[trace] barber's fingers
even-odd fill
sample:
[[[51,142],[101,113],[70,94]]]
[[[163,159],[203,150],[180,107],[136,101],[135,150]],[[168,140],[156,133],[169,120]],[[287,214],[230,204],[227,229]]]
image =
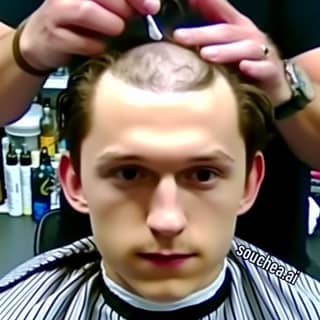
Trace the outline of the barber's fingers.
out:
[[[68,62],[72,53],[76,52],[82,55],[91,55],[97,52],[104,52],[100,49],[105,45],[105,37],[110,36],[116,36],[121,34],[125,27],[125,20],[111,10],[122,11],[122,15],[131,14],[126,0],[117,0],[117,5],[112,1],[108,0],[111,9],[107,9],[100,4],[101,0],[46,0],[28,19],[20,39],[20,51],[29,64],[40,70],[44,70],[59,66]]]
[[[151,14],[153,15],[159,12],[161,4],[160,1],[160,0],[127,0],[127,3],[134,8],[141,14],[145,15],[147,14]],[[104,0],[106,1],[108,0]]]
[[[141,0],[118,0],[116,1],[110,0],[47,0],[47,5],[51,12],[56,12],[58,13],[54,19],[59,26],[76,26],[105,35],[116,36],[120,34],[125,29],[125,21],[136,14],[144,12],[147,14],[151,12],[155,12],[160,8],[160,4],[159,0],[155,0],[155,5],[150,5],[150,2]]]
[[[51,44],[55,49],[57,51],[68,55],[73,54],[79,54],[83,55],[92,56],[100,54],[104,52],[106,44],[98,38],[90,35],[90,34],[85,35],[63,28],[58,28],[55,34],[55,38],[53,39]],[[68,45],[67,49],[65,46],[66,42]]]
[[[152,15],[158,13],[161,5],[160,0],[92,0],[95,1],[105,8],[115,13],[124,18],[130,17],[135,12],[143,15],[152,14]]]
[[[277,79],[275,78],[279,76],[278,66],[271,61],[269,60],[262,60],[258,61],[248,60],[242,60],[239,64],[239,68],[243,74],[244,74],[258,81],[265,81],[266,79],[270,79],[272,78]]]
[[[291,95],[291,91],[283,73],[279,72],[280,66],[270,60],[260,60],[255,61],[251,60],[242,60],[239,64],[239,68],[243,74],[249,77],[254,80],[259,86],[263,90],[267,93],[273,105],[278,105],[289,99]]]
[[[79,1],[79,5],[74,3],[60,13],[56,21],[57,27],[64,27],[67,29],[73,26],[77,26],[82,28],[88,30],[102,34],[111,36],[115,36],[120,34],[124,29],[125,25],[125,21],[120,17],[111,11],[107,10],[95,1],[89,1],[85,0],[83,1]]]
[[[20,50],[25,59],[33,66],[41,71],[67,63],[74,52],[83,55],[91,55],[102,53],[105,45],[105,37],[112,36],[118,36],[125,30],[126,20],[130,19],[133,15],[140,14],[156,13],[160,6],[157,2],[153,6],[142,0],[45,0],[42,4],[28,19],[20,39]]]
[[[199,45],[201,46],[211,44],[219,44],[226,43],[248,39],[256,39],[264,37],[263,33],[251,28],[247,27],[240,27],[232,24],[220,23],[221,24],[210,25],[201,27],[191,28],[182,28],[175,30],[174,35],[174,40],[183,45],[190,46],[195,46]]]
[[[111,0],[92,0],[89,2],[95,2],[101,6],[102,7],[108,10],[125,19],[129,18],[135,14],[135,10],[134,7],[129,4],[129,1],[125,0],[115,0],[117,1]],[[137,1],[142,3],[142,0]],[[82,0],[78,0],[76,1],[80,1]]]
[[[264,53],[262,44],[255,41],[249,40],[241,40],[243,41],[231,42],[233,43],[215,45],[211,46],[207,46],[203,47],[200,51],[201,56],[205,59],[212,62],[219,63],[233,63],[238,62],[242,60],[263,60],[267,58]]]

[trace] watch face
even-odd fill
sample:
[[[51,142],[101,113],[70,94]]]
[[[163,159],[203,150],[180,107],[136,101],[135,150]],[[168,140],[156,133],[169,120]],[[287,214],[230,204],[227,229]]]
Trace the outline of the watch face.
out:
[[[298,83],[296,89],[301,92],[299,93],[305,96],[307,100],[311,101],[314,99],[315,95],[315,94],[312,83],[305,71],[301,68],[296,65],[294,66]]]

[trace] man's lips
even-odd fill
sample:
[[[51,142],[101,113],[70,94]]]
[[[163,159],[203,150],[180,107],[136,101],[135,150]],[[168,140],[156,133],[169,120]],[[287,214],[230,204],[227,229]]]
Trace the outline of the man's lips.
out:
[[[196,255],[191,253],[190,254],[186,253],[139,253],[138,255],[142,257],[149,258],[153,258],[158,259],[156,258],[167,259],[173,259],[182,258],[186,258]]]
[[[191,253],[192,254],[180,253],[139,253],[138,256],[158,266],[176,267],[184,263],[188,260],[193,257],[195,257],[195,254]]]

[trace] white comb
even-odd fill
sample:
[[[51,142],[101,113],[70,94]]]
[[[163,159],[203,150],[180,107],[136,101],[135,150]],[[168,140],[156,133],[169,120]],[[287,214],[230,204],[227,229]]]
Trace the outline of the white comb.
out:
[[[153,18],[152,15],[147,15],[146,17],[148,29],[148,33],[150,38],[156,41],[159,41],[163,39],[163,35],[160,30]]]

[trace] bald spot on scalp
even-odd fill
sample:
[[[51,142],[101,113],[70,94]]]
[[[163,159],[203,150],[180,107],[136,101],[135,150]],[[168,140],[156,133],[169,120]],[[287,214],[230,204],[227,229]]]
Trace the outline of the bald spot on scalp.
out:
[[[129,84],[133,85],[138,88],[158,92],[181,92],[193,90],[199,90],[203,89],[211,84],[213,79],[213,66],[202,60],[196,52],[190,50],[174,44],[166,42],[155,42],[136,47],[130,50],[122,56],[111,66],[110,70],[111,74]]]

